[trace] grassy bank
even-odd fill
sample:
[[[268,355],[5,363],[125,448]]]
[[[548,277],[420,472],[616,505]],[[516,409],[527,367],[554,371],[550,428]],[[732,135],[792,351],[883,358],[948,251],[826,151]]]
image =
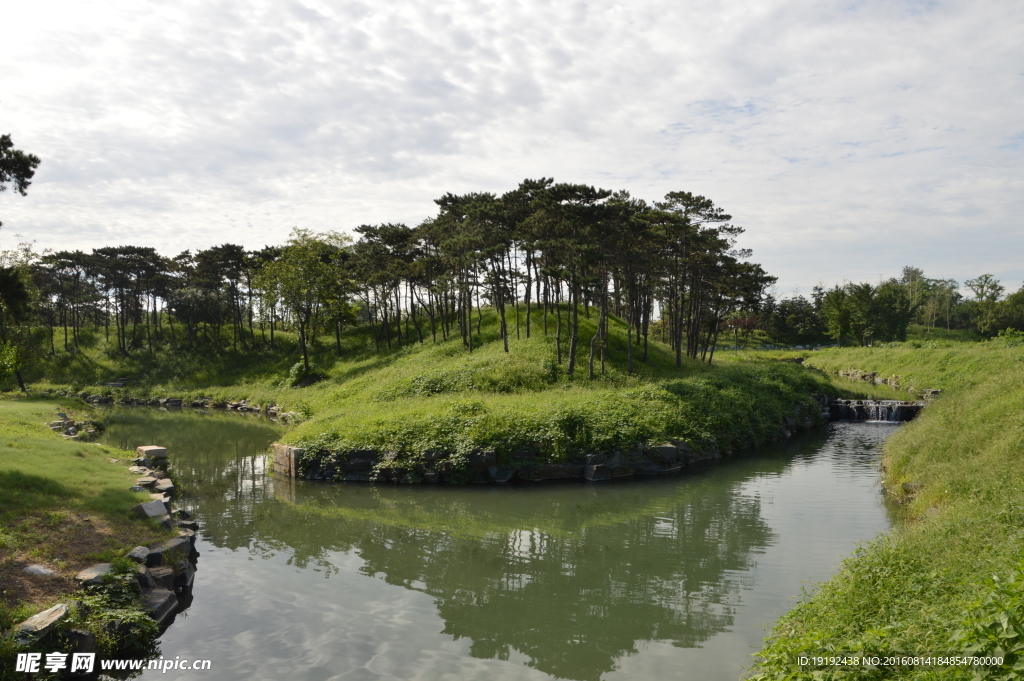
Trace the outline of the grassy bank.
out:
[[[0,399],[0,581],[0,631],[5,631],[25,618],[59,602],[66,602],[69,594],[78,588],[73,575],[94,563],[113,561],[135,546],[167,538],[167,533],[128,515],[129,509],[141,501],[149,501],[149,494],[129,491],[134,478],[118,459],[128,457],[128,453],[103,446],[66,440],[46,426],[60,409],[81,420],[90,416],[85,405],[41,399]],[[55,572],[51,577],[28,574],[23,569],[30,565],[41,565]],[[0,660],[11,651],[11,641],[0,636]],[[87,621],[78,626],[92,626]]]
[[[998,340],[979,344],[947,344],[943,347],[915,347],[911,342],[898,347],[822,351],[809,356],[807,363],[830,372],[854,368],[896,379],[904,387],[940,389],[944,393],[914,421],[901,428],[885,446],[884,487],[904,504],[905,519],[891,533],[861,548],[831,580],[819,586],[777,623],[764,651],[755,679],[868,678],[948,679],[973,677],[971,670],[907,668],[813,671],[796,665],[797,655],[826,655],[836,652],[963,654],[1002,652],[1019,670],[993,672],[992,678],[1020,678],[1024,671],[1024,580],[1021,576],[1024,541],[1024,347]]]

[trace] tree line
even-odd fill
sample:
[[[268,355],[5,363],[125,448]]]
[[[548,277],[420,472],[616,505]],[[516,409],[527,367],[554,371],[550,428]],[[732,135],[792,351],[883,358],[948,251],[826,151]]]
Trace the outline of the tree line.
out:
[[[768,293],[756,315],[736,317],[729,322],[734,333],[748,335],[755,329],[763,331],[774,342],[784,345],[807,345],[833,343],[843,346],[906,340],[908,329],[913,324],[919,325],[925,333],[934,329],[971,330],[988,337],[1007,329],[1024,330],[1024,288],[1005,296],[1005,288],[992,274],[983,274],[962,284],[949,278],[928,278],[920,268],[906,266],[900,275],[874,285],[867,282],[838,284],[828,289],[820,285],[813,288],[810,298],[799,295],[779,299]],[[965,287],[971,295],[960,292]]]
[[[342,353],[342,331],[351,325],[368,324],[378,349],[458,337],[469,353],[478,345],[483,306],[495,310],[505,351],[514,340],[540,333],[553,336],[556,359],[572,377],[586,360],[588,377],[605,370],[609,316],[623,319],[629,332],[623,359],[630,372],[647,359],[652,332],[674,350],[678,367],[687,356],[711,362],[725,321],[738,313],[755,315],[773,278],[749,259],[750,252],[735,247],[742,230],[708,198],[687,192],[672,192],[650,204],[629,194],[543,178],[528,180],[507,193],[446,194],[435,201],[438,212],[415,227],[391,223],[357,226],[354,240],[347,235],[295,229],[285,244],[251,251],[233,243],[167,257],[148,247],[120,246],[36,254],[29,247],[6,255],[11,282],[0,281],[6,289],[23,291],[21,308],[3,303],[4,344],[26,362],[33,352],[78,352],[85,328],[100,333],[124,356],[169,347],[219,352],[253,349],[273,342],[282,328],[296,333],[304,369],[310,371],[310,351],[319,339],[332,337],[337,353]],[[581,348],[580,316],[596,315],[596,331]]]

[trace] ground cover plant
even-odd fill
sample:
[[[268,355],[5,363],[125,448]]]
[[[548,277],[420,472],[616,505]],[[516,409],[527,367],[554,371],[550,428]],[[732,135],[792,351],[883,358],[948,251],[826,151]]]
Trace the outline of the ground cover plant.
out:
[[[1024,549],[1024,346],[1004,337],[981,343],[943,343],[930,347],[910,342],[889,347],[823,351],[807,355],[807,363],[831,372],[854,368],[878,373],[906,387],[944,391],[916,420],[902,427],[886,444],[883,475],[886,491],[901,503],[903,520],[887,535],[860,548],[833,578],[817,587],[775,625],[753,679],[872,678],[945,679],[962,678],[1020,678],[1024,673],[1024,632],[1021,628],[1024,598],[1020,576]],[[879,668],[816,670],[796,665],[796,656],[831,652],[1001,654],[1007,663],[1002,670]]]

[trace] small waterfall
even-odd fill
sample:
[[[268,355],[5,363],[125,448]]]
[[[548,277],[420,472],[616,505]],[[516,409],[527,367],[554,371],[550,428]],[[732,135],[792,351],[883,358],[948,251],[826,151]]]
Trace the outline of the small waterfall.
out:
[[[924,406],[926,402],[912,401],[884,400],[834,400],[829,405],[830,420],[857,421],[904,422],[914,419]]]

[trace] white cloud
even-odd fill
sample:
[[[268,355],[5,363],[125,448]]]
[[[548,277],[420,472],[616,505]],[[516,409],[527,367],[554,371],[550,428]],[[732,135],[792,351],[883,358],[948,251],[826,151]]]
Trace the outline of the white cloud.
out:
[[[342,230],[365,222],[418,221],[433,212],[432,199],[447,191],[504,191],[525,177],[547,176],[629,190],[650,200],[680,188],[708,195],[748,229],[744,242],[787,289],[823,280],[874,279],[912,262],[933,276],[969,277],[988,270],[1015,286],[1024,276],[1021,264],[1024,128],[1021,122],[1024,6],[1014,2],[748,2],[548,3],[524,0],[503,2],[395,3],[385,7],[354,2],[35,3],[14,9],[13,67],[0,74],[0,130],[44,160],[28,197],[0,197],[5,244],[16,231],[56,249],[132,242],[170,252],[234,240],[252,247],[283,241],[292,226]]]

